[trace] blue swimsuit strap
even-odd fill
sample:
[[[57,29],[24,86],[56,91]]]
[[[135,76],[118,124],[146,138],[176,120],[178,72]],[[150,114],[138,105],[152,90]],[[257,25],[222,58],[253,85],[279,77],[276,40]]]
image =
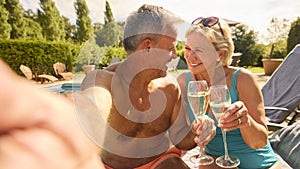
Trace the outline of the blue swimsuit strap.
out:
[[[236,88],[236,83],[238,74],[241,69],[237,69],[234,73],[232,78],[232,82],[230,88],[231,101],[234,102],[236,102],[238,99],[238,94]]]
[[[187,99],[188,98],[187,93],[187,87],[190,80],[190,71],[187,71],[186,74],[186,100],[188,112],[188,117],[190,121],[190,123],[194,123],[193,122],[195,119],[195,115],[194,115],[192,110]]]

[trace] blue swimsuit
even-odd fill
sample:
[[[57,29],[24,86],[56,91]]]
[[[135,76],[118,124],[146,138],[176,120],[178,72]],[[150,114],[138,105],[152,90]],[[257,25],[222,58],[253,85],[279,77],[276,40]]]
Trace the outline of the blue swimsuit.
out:
[[[253,149],[249,148],[247,144],[244,141],[240,133],[240,129],[236,129],[226,133],[227,137],[228,153],[239,158],[242,163],[237,167],[240,169],[260,169],[267,168],[271,166],[278,161],[272,149],[269,140],[265,147],[260,149]],[[205,149],[208,154],[215,156],[221,156],[225,154],[221,129],[217,127],[216,135],[213,140],[211,140]],[[232,103],[238,101],[238,94],[236,90],[236,80],[238,73],[241,70],[239,69],[234,72],[230,89],[231,99]],[[192,122],[195,118],[188,103],[188,116]],[[190,72],[187,72],[186,77],[187,83],[190,79]]]

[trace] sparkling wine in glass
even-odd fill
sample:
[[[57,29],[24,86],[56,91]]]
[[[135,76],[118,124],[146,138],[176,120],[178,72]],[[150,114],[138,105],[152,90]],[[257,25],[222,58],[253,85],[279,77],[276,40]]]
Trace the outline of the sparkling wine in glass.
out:
[[[198,123],[203,122],[204,116],[208,106],[209,102],[209,89],[206,81],[204,80],[200,80],[202,81],[190,81],[188,85],[188,94],[187,92],[188,97],[188,101],[191,108],[196,118],[195,117],[196,123]],[[204,149],[205,148],[199,147],[200,149],[199,155],[191,156],[190,161],[198,165],[209,165],[213,163],[214,159],[211,157],[203,153]]]
[[[230,93],[226,85],[218,85],[214,86],[210,86],[210,107],[215,116],[218,121],[223,116],[225,111],[227,110],[231,103]],[[224,147],[225,151],[225,155],[221,156],[216,159],[216,164],[221,167],[226,168],[233,168],[237,167],[240,163],[240,162],[239,158],[233,156],[229,156],[228,151],[226,137],[226,132],[222,129],[221,128],[223,139]]]

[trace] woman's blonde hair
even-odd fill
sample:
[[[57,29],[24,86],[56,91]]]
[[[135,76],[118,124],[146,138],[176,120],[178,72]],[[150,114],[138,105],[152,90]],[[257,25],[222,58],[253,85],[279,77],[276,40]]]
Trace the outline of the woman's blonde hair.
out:
[[[228,66],[230,65],[232,61],[232,57],[234,49],[234,45],[232,39],[230,26],[224,21],[225,20],[219,19],[219,23],[216,24],[210,27],[204,25],[200,23],[200,24],[193,25],[188,29],[186,33],[186,37],[193,32],[195,32],[202,33],[214,46],[217,51],[223,50],[224,51],[224,55],[220,59],[222,63],[223,66]]]

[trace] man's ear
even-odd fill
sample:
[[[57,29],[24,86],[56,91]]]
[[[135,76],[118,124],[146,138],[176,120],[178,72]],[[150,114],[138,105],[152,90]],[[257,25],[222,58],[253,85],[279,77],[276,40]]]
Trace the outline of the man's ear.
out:
[[[147,38],[148,39],[144,39],[139,46],[141,50],[142,48],[142,50],[145,49],[143,50],[148,49],[152,47],[152,41],[151,40]]]

